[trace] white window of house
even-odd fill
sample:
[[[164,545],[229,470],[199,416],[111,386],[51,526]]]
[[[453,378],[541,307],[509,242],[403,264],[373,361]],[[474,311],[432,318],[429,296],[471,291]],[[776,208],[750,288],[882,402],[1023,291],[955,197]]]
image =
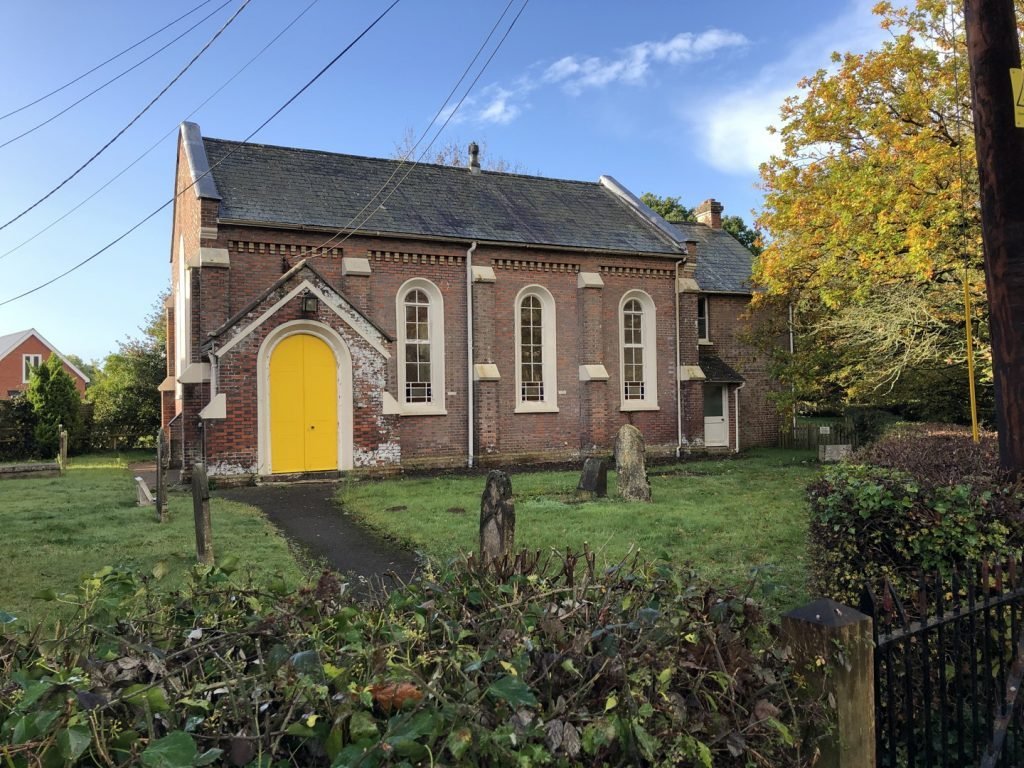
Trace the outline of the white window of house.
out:
[[[707,296],[698,296],[697,303],[697,335],[698,341],[709,342],[709,302]]]
[[[648,294],[642,291],[635,290],[625,293],[620,304],[620,356],[621,410],[653,410],[658,409],[656,349],[656,328],[654,303]]]
[[[403,283],[396,296],[396,317],[398,360],[399,398],[404,414],[445,414],[444,387],[444,318],[443,299],[438,287],[427,279],[415,278]]]
[[[521,290],[516,298],[515,307],[516,399],[515,412],[557,412],[556,353],[556,324],[554,300],[549,291],[539,285],[531,285]]]
[[[23,354],[23,374],[22,383],[27,383],[29,382],[32,370],[38,367],[42,364],[42,356],[39,354]]]

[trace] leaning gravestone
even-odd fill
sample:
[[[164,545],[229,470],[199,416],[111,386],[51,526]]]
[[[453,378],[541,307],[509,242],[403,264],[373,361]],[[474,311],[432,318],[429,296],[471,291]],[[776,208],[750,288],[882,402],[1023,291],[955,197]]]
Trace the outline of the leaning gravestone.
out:
[[[834,444],[830,445],[819,445],[819,461],[822,463],[836,463],[848,459],[852,453],[852,445],[848,444]]]
[[[605,459],[594,457],[586,459],[577,488],[577,495],[592,498],[602,498],[607,496],[607,480],[608,464]]]
[[[642,433],[635,426],[627,424],[621,427],[616,438],[614,451],[617,474],[617,483],[620,496],[624,501],[651,501],[651,494],[645,464],[645,443]]]
[[[480,523],[480,551],[481,559],[485,564],[503,557],[514,547],[515,514],[510,481],[506,473],[499,470],[492,470],[488,475],[481,502]]]

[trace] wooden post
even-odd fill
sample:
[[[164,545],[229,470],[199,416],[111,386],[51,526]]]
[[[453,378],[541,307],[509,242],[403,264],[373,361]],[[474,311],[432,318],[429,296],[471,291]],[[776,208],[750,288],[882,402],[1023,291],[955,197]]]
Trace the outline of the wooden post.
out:
[[[192,477],[192,485],[196,538],[197,561],[211,566],[214,562],[212,539],[212,527],[210,515],[209,486],[206,468],[203,463],[194,463]]]
[[[164,469],[164,444],[165,434],[163,428],[159,429],[156,441],[156,484],[155,493],[157,518],[159,522],[166,522],[166,507],[167,503],[166,490],[166,475]]]
[[[58,462],[61,476],[65,474],[67,469],[68,449],[68,433],[61,424],[59,427],[59,449]]]
[[[820,599],[782,616],[782,631],[793,653],[795,669],[808,680],[808,693],[812,700],[835,702],[834,727],[826,736],[820,733],[808,735],[819,739],[822,756],[817,768],[875,768],[876,760],[872,619],[858,611],[828,599]]]
[[[971,81],[975,137],[981,199],[981,213],[995,393],[995,407],[1001,467],[1016,474],[1024,473],[1024,340],[1024,210],[1024,76],[1022,72],[1014,0],[965,0],[965,26]]]

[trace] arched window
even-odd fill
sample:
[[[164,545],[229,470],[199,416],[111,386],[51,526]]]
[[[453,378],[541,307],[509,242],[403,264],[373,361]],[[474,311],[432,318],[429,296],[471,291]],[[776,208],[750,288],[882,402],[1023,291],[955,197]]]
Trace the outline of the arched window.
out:
[[[424,279],[418,278],[408,281],[400,288],[396,302],[397,317],[399,398],[403,413],[444,413],[444,349],[443,300],[440,292],[434,284]]]
[[[515,306],[516,318],[516,412],[557,411],[557,401],[555,331],[555,306],[551,294],[543,287],[534,285],[524,288],[517,297]]]
[[[655,312],[654,304],[649,295],[641,291],[629,291],[624,295],[620,304],[620,360],[621,410],[652,410],[658,407],[657,394],[656,335]]]

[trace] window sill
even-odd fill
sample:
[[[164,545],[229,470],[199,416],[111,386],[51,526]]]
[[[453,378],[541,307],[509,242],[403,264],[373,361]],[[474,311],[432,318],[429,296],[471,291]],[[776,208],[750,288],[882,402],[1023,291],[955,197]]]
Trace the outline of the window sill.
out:
[[[402,417],[419,416],[442,416],[447,415],[447,410],[442,406],[424,406],[418,407],[406,404],[401,406],[401,411],[399,415]]]
[[[713,346],[715,342],[713,342],[708,339],[698,339],[698,342],[697,342],[699,346]]]
[[[515,408],[514,413],[555,413],[560,412],[556,403],[532,402],[521,402]]]
[[[620,412],[647,411],[656,411],[661,409],[656,402],[640,401],[626,401],[621,403],[620,408]]]

